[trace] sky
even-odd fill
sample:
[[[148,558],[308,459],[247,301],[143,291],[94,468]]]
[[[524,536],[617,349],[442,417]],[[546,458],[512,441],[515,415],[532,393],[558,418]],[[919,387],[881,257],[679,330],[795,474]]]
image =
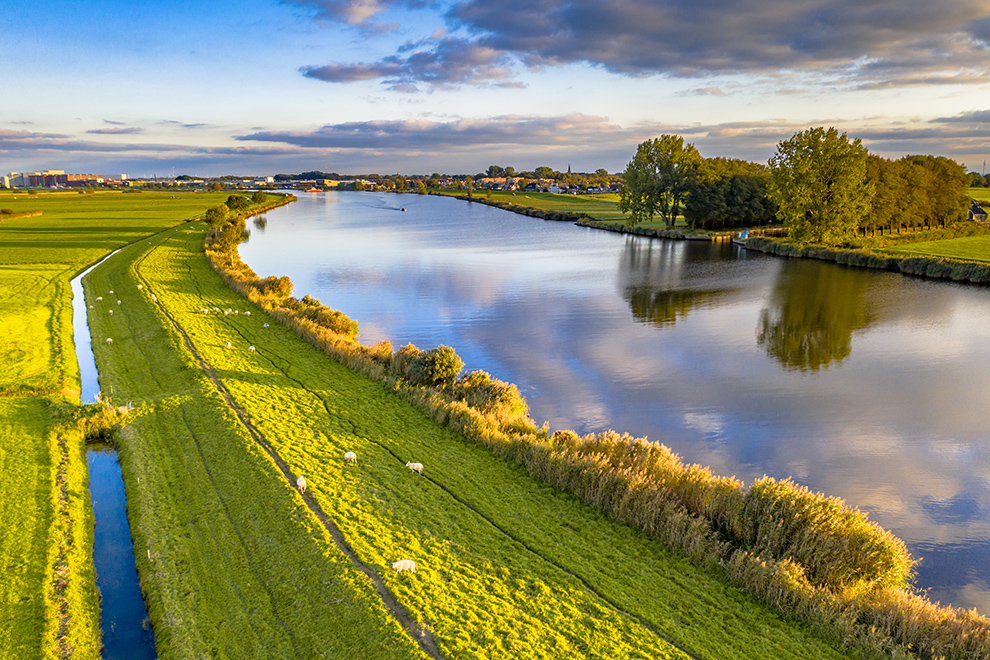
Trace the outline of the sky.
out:
[[[834,126],[885,158],[917,153],[947,156],[981,173],[990,153],[990,2],[983,0],[485,0],[274,0],[145,2],[58,0],[47,3],[19,3],[0,12],[0,172],[58,169],[79,173],[155,176],[268,175],[312,170],[384,174],[477,173],[494,164],[528,171],[543,165],[559,170],[622,172],[641,141],[667,133],[679,134],[705,157],[723,156],[765,162],[781,141],[810,126]]]

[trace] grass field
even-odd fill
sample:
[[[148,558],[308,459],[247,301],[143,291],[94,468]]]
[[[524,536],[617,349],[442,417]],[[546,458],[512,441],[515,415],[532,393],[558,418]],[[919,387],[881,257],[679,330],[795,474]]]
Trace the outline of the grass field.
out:
[[[971,199],[981,202],[990,202],[990,188],[971,188],[967,190]]]
[[[965,261],[990,262],[990,236],[976,236],[934,241],[913,243],[900,247],[879,249],[880,252],[900,256],[917,256],[940,257]]]
[[[147,589],[161,657],[249,657],[264,648],[266,657],[423,657],[433,644],[446,657],[830,658],[843,656],[797,627],[784,623],[748,598],[658,548],[655,543],[558,493],[431,421],[378,384],[334,362],[256,309],[251,314],[198,313],[201,308],[247,310],[249,303],[226,287],[201,256],[202,234],[189,227],[126,249],[88,277],[87,296],[112,289],[121,297],[123,313],[92,316],[97,359],[118,403],[134,400],[140,415],[124,430],[122,456],[142,579]],[[396,575],[389,564],[404,557],[416,560],[417,574]],[[310,482],[304,499],[291,486],[300,473]],[[410,459],[427,465],[422,477],[403,467]],[[359,465],[344,465],[341,455],[349,449],[358,452]],[[384,600],[364,569],[372,573],[396,604]],[[161,312],[150,302],[148,291],[155,292]],[[331,630],[337,656],[326,645]]]
[[[70,647],[78,658],[99,658],[98,604],[92,565],[92,512],[89,505],[83,435],[60,422],[65,410],[78,403],[79,382],[72,337],[70,279],[90,263],[123,244],[172,226],[225,198],[220,195],[190,195],[177,198],[167,194],[48,194],[30,195],[7,192],[0,194],[0,208],[15,211],[0,222],[0,352],[4,366],[0,378],[0,514],[0,566],[4,566],[4,579],[0,580],[0,657],[7,659],[57,657]]]

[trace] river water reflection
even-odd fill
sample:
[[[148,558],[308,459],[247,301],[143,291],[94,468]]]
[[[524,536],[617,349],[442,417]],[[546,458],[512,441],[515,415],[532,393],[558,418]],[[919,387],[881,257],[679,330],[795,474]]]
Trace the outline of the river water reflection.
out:
[[[240,254],[261,275],[290,275],[298,296],[308,293],[359,321],[364,343],[387,339],[395,345],[453,346],[470,369],[484,369],[521,387],[536,422],[585,432],[615,429],[668,444],[685,459],[749,481],[760,476],[791,477],[810,488],[842,497],[905,540],[920,563],[917,582],[933,599],[990,612],[990,289],[749,253],[732,245],[668,241],[625,236],[533,219],[480,205],[445,198],[364,193],[308,194],[296,203],[269,213],[267,228],[256,227]]]

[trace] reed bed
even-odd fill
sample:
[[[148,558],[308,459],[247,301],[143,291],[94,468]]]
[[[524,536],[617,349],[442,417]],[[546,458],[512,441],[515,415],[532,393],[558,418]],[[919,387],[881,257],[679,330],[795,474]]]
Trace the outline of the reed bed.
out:
[[[426,353],[411,344],[394,353],[387,341],[368,348],[356,341],[357,325],[338,312],[316,310],[318,301],[292,298],[289,278],[260,278],[238,257],[232,237],[244,231],[243,219],[236,219],[228,225],[208,232],[205,249],[212,266],[227,283],[311,343],[347,365],[381,381],[439,421],[504,458],[522,465],[531,476],[573,495],[622,522],[639,529],[697,565],[708,568],[775,609],[782,616],[805,623],[826,639],[870,657],[918,657],[928,659],[990,658],[990,620],[974,612],[935,604],[910,591],[914,563],[903,542],[840,499],[815,493],[791,481],[763,477],[748,487],[736,478],[715,475],[706,467],[685,464],[666,446],[612,431],[580,437],[575,432],[537,428],[518,389],[478,370],[435,388],[412,376]]]

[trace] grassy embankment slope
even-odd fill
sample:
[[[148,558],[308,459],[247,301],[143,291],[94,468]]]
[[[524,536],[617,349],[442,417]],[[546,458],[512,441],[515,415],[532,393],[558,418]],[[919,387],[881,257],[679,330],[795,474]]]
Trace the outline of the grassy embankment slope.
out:
[[[174,200],[170,196],[103,194],[98,195],[54,194],[0,194],[0,207],[11,210],[0,223],[0,358],[5,366],[0,376],[0,516],[0,562],[4,576],[0,583],[0,658],[62,657],[71,650],[76,658],[99,658],[98,606],[92,562],[92,512],[89,505],[83,435],[75,426],[61,423],[79,402],[79,379],[72,340],[70,279],[86,266],[122,244],[171,226],[201,211],[208,201],[205,195]]]
[[[93,316],[94,337],[113,337],[113,345],[96,340],[97,359],[118,400],[138,403],[138,416],[122,433],[122,454],[140,570],[147,591],[162,657],[248,657],[263,649],[266,657],[421,657],[438,652],[447,657],[841,658],[841,654],[798,627],[781,621],[752,600],[661,549],[642,534],[612,522],[435,423],[381,385],[333,361],[256,308],[250,316],[211,311],[251,307],[212,271],[202,253],[203,234],[178,230],[124,250],[87,278],[91,293],[112,289],[122,296],[124,314]],[[417,561],[417,574],[396,575],[389,564],[404,557]],[[310,483],[305,498],[291,488],[298,474]],[[407,460],[426,464],[422,477],[403,467]],[[341,461],[347,449],[358,453],[357,466]]]

